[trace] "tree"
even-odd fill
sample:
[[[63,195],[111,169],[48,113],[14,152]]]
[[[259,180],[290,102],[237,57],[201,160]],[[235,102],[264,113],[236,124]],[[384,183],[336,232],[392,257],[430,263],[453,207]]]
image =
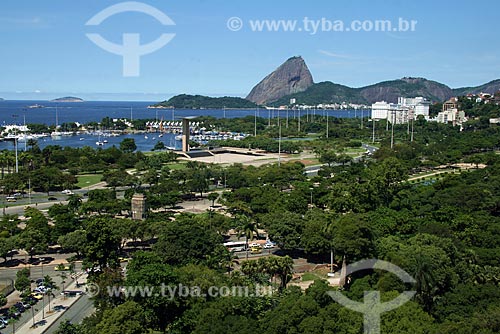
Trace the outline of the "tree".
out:
[[[86,239],[85,245],[83,253],[85,262],[90,266],[94,268],[98,267],[102,270],[107,267],[114,267],[118,266],[118,254],[120,246],[121,238],[118,237],[113,229],[113,226],[109,218],[93,218],[85,223]]]
[[[47,292],[45,293],[48,297],[48,307],[50,313],[50,298],[55,296],[53,292],[53,289],[55,289],[55,283],[52,278],[48,275],[46,275],[43,279],[43,285],[47,288]]]
[[[48,248],[47,236],[41,232],[30,228],[26,228],[19,236],[18,243],[23,247],[32,259],[35,254],[42,254],[46,252]]]
[[[206,228],[190,215],[183,214],[176,217],[176,221],[168,221],[160,229],[157,243],[153,246],[153,250],[160,256],[161,256],[170,264],[183,264],[204,262],[208,256],[213,256],[216,252],[216,248],[222,247],[222,237],[212,230]]]
[[[146,322],[146,317],[142,308],[138,303],[132,301],[128,301],[112,309],[105,310],[103,314],[102,319],[96,326],[96,333],[119,334],[143,334],[144,332]]]
[[[0,257],[4,258],[5,263],[6,262],[8,257],[15,248],[16,246],[16,242],[13,236],[8,238],[0,238]]]
[[[61,279],[61,283],[62,287],[61,292],[62,292],[64,297],[66,296],[64,294],[65,290],[65,286],[66,280],[68,276],[67,275],[64,271],[61,271],[59,274],[59,275]]]
[[[81,333],[80,326],[78,325],[73,324],[68,320],[64,320],[60,325],[55,334],[79,334]]]
[[[73,194],[68,197],[68,203],[67,205],[69,209],[75,212],[76,211],[78,211],[82,204],[82,197],[79,195],[77,194]]]
[[[152,150],[155,151],[159,150],[163,150],[165,149],[165,145],[162,141],[158,141],[155,145]]]
[[[304,226],[304,221],[300,214],[293,213],[286,211],[275,211],[261,216],[260,220],[261,220],[270,238],[274,241],[282,248],[288,250],[297,249],[300,245],[301,237]]]
[[[212,201],[212,208],[215,204],[215,201],[219,198],[219,194],[215,192],[211,192],[213,193],[208,194],[207,199],[208,197],[208,200]]]
[[[87,240],[87,234],[85,230],[80,229],[63,235],[58,238],[58,244],[64,249],[70,252],[75,252],[78,258],[84,252]]]
[[[22,293],[30,289],[31,285],[30,278],[29,279],[30,274],[30,270],[27,268],[23,268],[25,269],[18,270],[16,274],[16,279],[14,285],[16,289],[17,290]]]
[[[248,260],[248,240],[254,240],[254,233],[258,234],[258,225],[256,221],[245,215],[239,215],[235,217],[236,221],[236,228],[238,232],[238,238],[244,235],[245,239],[246,257]]]
[[[126,153],[130,153],[134,152],[137,148],[137,146],[134,139],[132,138],[124,138],[120,143],[120,150]]]
[[[374,249],[372,232],[360,214],[347,214],[347,215],[341,216],[335,223],[332,230],[333,236],[332,242],[334,246],[335,251],[343,257],[348,264],[356,260],[369,257]]]

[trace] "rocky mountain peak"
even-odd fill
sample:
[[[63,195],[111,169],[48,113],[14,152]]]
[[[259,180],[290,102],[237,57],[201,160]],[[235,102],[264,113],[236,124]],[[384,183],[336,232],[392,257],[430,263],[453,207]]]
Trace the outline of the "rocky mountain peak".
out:
[[[268,102],[276,101],[282,97],[292,94],[302,92],[314,84],[312,76],[305,62],[302,57],[297,56],[290,58],[281,65],[274,71],[266,77],[252,89],[247,99],[257,104],[264,104]]]

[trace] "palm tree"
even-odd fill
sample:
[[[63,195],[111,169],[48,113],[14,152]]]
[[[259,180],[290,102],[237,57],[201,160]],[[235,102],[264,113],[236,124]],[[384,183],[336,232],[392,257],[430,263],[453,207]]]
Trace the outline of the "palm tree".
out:
[[[55,296],[52,291],[55,287],[55,283],[52,278],[48,275],[44,276],[43,285],[47,288],[47,292],[46,293],[49,299],[48,301],[49,311],[50,313],[50,296],[55,297]]]
[[[329,220],[325,226],[324,227],[323,232],[330,240],[330,272],[332,273],[334,272],[333,268],[334,264],[334,252],[333,243],[331,240],[334,232],[335,226],[335,220]]]
[[[67,275],[64,271],[60,271],[62,272],[58,275],[62,278],[61,279],[62,290],[61,290],[63,294],[63,299],[65,298],[65,294],[64,293],[65,289],[65,285],[67,277]]]
[[[280,284],[280,289],[284,289],[291,278],[291,274],[293,273],[293,261],[291,257],[287,256],[283,257],[280,257],[278,261],[278,269],[277,273],[280,278],[281,283]]]
[[[245,236],[246,258],[247,260],[248,258],[248,239],[253,240],[254,238],[254,232],[256,233],[258,238],[258,223],[249,217],[245,215],[240,215],[236,216],[238,236],[238,239],[243,236]]]
[[[421,254],[416,254],[415,258],[416,264],[414,273],[414,277],[416,280],[416,285],[417,297],[422,303],[425,309],[429,311],[432,305],[433,301],[433,296],[436,289],[435,278],[433,273],[433,269],[429,258],[426,257]]]
[[[1,176],[2,180],[4,178],[5,170],[5,168],[7,164],[7,158],[5,154],[4,155],[5,151],[3,151],[1,155],[0,153],[0,160]]]

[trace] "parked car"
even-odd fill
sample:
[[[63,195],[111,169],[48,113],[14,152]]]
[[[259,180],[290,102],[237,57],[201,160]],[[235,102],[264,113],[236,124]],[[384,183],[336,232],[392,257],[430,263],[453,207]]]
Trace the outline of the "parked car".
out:
[[[70,270],[70,266],[68,265],[61,264],[56,266],[55,266],[54,270],[57,271],[65,271]]]
[[[255,247],[251,247],[251,253],[253,254],[257,254],[262,253],[262,247],[258,246],[253,246]]]
[[[65,191],[64,189],[61,193],[63,194],[70,195],[74,194],[71,190],[67,189]]]
[[[42,285],[40,286],[39,286],[32,291],[42,294],[44,294],[50,290],[46,287]]]
[[[43,294],[42,294],[38,292],[34,292],[30,294],[31,296],[37,300],[39,300],[43,299]]]
[[[270,249],[275,248],[275,245],[266,243],[263,247],[265,249]]]
[[[13,307],[15,307],[19,312],[23,313],[26,309],[22,303],[20,302],[18,302],[14,304]]]

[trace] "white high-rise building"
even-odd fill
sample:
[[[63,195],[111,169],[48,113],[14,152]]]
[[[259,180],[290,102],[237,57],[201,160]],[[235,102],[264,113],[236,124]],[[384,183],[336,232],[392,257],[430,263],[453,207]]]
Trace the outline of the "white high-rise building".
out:
[[[374,119],[386,119],[390,118],[391,112],[392,111],[396,109],[397,109],[397,105],[383,101],[379,102],[377,102],[373,104],[372,105],[372,112],[371,117]]]
[[[400,97],[397,104],[394,104],[383,101],[372,104],[372,119],[387,119],[391,122],[393,118],[396,124],[406,124],[409,120],[423,115],[428,120],[430,102],[423,97],[408,98]]]
[[[414,109],[415,113],[415,117],[422,116],[423,116],[427,119],[429,117],[429,113],[430,103],[427,99],[423,97],[419,97],[411,98],[400,97],[399,99],[398,97],[398,104],[402,107],[408,107]]]

